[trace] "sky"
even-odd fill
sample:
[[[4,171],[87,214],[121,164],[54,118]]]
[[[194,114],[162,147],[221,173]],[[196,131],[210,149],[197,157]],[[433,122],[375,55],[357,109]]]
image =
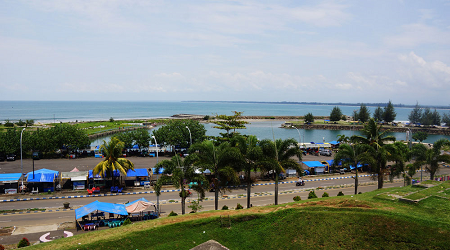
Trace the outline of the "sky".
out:
[[[212,1],[82,0],[12,1],[0,0],[0,100],[143,101],[218,101],[327,102],[370,103],[391,101],[396,104],[450,105],[450,0],[411,1],[403,0],[331,1]]]

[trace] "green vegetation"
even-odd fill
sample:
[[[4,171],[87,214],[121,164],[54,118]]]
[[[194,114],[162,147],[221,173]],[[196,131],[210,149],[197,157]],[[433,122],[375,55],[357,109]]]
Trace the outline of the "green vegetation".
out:
[[[305,115],[304,118],[304,122],[308,124],[311,123],[313,123],[315,118],[312,113],[309,113]]]
[[[437,196],[450,185],[447,181],[427,191],[431,196],[415,204],[399,202],[393,194],[406,193],[412,191],[426,191],[427,189],[413,187],[381,189],[354,196],[334,197],[302,201],[275,206],[257,207],[244,210],[210,211],[143,222],[104,231],[96,231],[33,246],[32,249],[116,249],[120,245],[126,244],[129,249],[190,249],[208,240],[213,239],[230,249],[317,249],[318,247],[326,249],[446,249],[449,243],[450,231],[450,200]],[[223,227],[223,217],[227,218],[227,227]]]
[[[332,110],[330,114],[330,121],[334,121],[333,122],[341,120],[341,119],[343,115],[341,109],[337,106],[335,106]]]

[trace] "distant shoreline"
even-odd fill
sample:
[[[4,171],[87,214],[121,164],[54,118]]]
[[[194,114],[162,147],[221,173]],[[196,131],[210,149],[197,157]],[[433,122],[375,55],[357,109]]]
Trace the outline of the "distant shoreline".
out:
[[[379,107],[377,106],[383,107],[387,106],[388,103],[345,103],[339,102],[337,103],[333,102],[329,103],[321,102],[269,102],[247,101],[183,101],[181,102],[202,103],[234,103],[247,104],[245,103],[252,104],[288,104],[293,105],[291,104],[298,105],[316,105],[339,106],[353,106],[357,107],[363,104],[369,107]],[[427,108],[446,109],[450,110],[450,106],[428,105],[419,105],[421,109],[422,108]],[[394,107],[403,108],[415,108],[416,105],[400,104],[402,103],[398,104],[393,104]]]

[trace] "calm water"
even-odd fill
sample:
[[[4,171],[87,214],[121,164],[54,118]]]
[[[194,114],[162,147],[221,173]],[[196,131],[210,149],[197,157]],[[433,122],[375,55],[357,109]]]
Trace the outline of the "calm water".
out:
[[[169,117],[175,114],[191,114],[206,115],[225,114],[232,115],[231,111],[243,111],[244,115],[253,116],[301,116],[311,112],[316,116],[328,116],[334,106],[326,105],[277,104],[241,103],[213,103],[191,102],[92,102],[70,101],[65,102],[61,101],[0,101],[0,123],[7,119],[12,121],[32,119],[39,122],[47,123],[52,122],[107,120],[111,117],[115,119],[133,119],[162,118]],[[397,115],[396,121],[407,121],[412,108],[396,108]],[[351,116],[353,111],[359,109],[359,106],[339,106],[344,114]],[[376,107],[368,107],[372,114]],[[441,114],[450,110],[438,110]]]
[[[290,129],[280,128],[282,121],[257,121],[246,125],[247,129],[237,130],[242,134],[255,135],[259,139],[274,139],[272,137],[284,139],[293,138],[298,141],[305,142],[323,142],[325,139],[325,142],[336,140],[338,135],[343,134],[347,136],[359,135],[359,131],[353,131],[345,130],[341,131],[329,130],[307,130],[299,129],[299,132],[295,129]],[[219,136],[219,133],[224,131],[217,129],[211,127],[215,124],[205,124],[208,136]],[[429,135],[428,139],[424,142],[432,143],[441,138],[446,138],[450,140],[450,136],[433,135]],[[394,135],[397,140],[406,140],[406,133],[390,133],[390,135]],[[92,142],[91,146],[95,146],[101,144],[103,140],[109,141],[110,136],[105,138],[98,139]]]
[[[134,119],[165,118],[177,114],[190,114],[207,115],[224,114],[231,115],[233,111],[243,111],[244,115],[255,116],[301,116],[311,112],[316,116],[328,116],[334,106],[326,105],[277,104],[243,103],[214,103],[192,102],[91,102],[69,101],[65,102],[59,101],[0,101],[0,123],[7,119],[12,121],[32,119],[36,122],[52,122],[107,120],[111,117],[115,119]],[[338,134],[352,135],[359,132],[345,131],[317,130],[300,130],[300,138],[296,129],[280,129],[282,122],[278,121],[262,121],[248,124],[246,130],[239,130],[243,134],[254,134],[260,139],[272,139],[273,135],[277,138],[292,138],[307,142],[319,142],[336,140]],[[412,108],[395,108],[397,115],[397,121],[407,121]],[[353,111],[359,109],[359,106],[339,106],[345,115],[351,115]],[[212,128],[211,124],[206,124],[207,134],[217,136],[222,131]],[[440,138],[450,138],[445,136],[430,135],[426,142],[432,143]],[[405,133],[392,133],[399,140],[405,140]],[[95,140],[92,145],[98,145],[102,140]],[[449,113],[449,110],[437,110],[441,113]],[[372,114],[376,107],[368,107]]]

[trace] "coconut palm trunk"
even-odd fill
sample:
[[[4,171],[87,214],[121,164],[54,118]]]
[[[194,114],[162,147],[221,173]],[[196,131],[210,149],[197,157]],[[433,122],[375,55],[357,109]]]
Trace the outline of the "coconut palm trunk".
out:
[[[276,172],[275,181],[275,205],[278,205],[278,178],[279,180],[278,175]]]
[[[247,172],[246,170],[247,182],[247,208],[250,208],[251,206],[251,196],[250,198],[251,194],[251,187],[252,185],[250,176],[251,172],[249,169]]]

